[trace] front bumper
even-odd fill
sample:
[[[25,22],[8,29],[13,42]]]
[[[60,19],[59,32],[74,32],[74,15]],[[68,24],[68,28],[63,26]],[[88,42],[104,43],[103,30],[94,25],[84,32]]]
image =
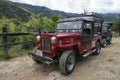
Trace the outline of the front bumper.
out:
[[[30,53],[32,52],[28,53],[28,56],[33,59],[36,60],[40,61],[42,63],[49,65],[53,63],[54,63],[54,61],[51,57],[45,56],[41,56],[37,55],[34,53]]]

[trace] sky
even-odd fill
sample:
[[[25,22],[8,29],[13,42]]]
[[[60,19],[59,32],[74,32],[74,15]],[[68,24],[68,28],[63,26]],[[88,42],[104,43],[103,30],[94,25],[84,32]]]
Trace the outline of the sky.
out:
[[[83,13],[85,8],[86,11],[92,12],[107,13],[119,13],[120,11],[120,6],[119,8],[120,2],[120,0],[9,0],[11,1],[23,3],[35,5],[40,6],[45,6],[49,8],[54,10],[58,10],[72,13]]]

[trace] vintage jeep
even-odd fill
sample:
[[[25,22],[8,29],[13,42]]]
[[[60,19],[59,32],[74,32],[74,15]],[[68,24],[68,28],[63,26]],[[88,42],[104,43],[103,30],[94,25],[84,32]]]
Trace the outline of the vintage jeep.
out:
[[[107,44],[111,44],[112,40],[112,34],[111,30],[113,23],[111,22],[105,22],[103,23],[102,32],[102,40],[101,44],[102,42],[102,47],[106,47]]]
[[[100,54],[101,46],[101,33],[103,20],[102,17],[94,13],[89,13],[91,14],[83,14],[79,17],[70,18],[64,19],[57,21],[57,23],[55,33],[42,33],[37,35],[36,38],[36,44],[38,45],[33,51],[28,54],[33,60],[39,63],[41,63],[50,64],[55,62],[59,62],[59,68],[61,72],[61,73],[66,74],[70,74],[73,70],[75,66],[76,62],[76,59],[79,57],[86,57],[91,54],[95,54],[96,55]],[[95,26],[99,28],[97,29],[95,33]]]

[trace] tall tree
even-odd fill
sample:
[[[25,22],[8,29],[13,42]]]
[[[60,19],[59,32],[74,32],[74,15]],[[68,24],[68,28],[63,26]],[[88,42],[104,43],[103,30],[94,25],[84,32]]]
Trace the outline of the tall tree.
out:
[[[120,18],[114,23],[113,28],[113,30],[116,32],[120,32]]]

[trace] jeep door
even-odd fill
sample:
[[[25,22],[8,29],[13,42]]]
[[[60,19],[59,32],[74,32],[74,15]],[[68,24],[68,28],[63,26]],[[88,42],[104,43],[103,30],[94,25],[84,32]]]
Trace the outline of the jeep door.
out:
[[[84,22],[82,36],[82,44],[84,48],[84,51],[88,51],[87,50],[91,49],[92,37],[92,22]]]

